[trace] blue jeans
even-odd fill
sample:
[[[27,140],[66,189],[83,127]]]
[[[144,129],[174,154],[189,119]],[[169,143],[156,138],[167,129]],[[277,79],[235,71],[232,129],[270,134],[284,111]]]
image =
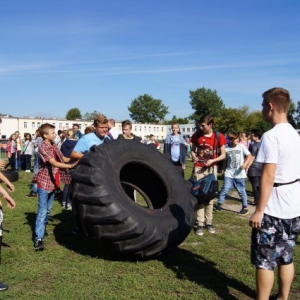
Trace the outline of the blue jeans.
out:
[[[39,167],[38,164],[38,152],[34,152],[34,174],[37,174],[38,172]]]
[[[16,153],[16,158],[15,167],[17,170],[21,170],[21,152],[19,149]]]
[[[38,189],[38,208],[35,226],[35,236],[36,234],[35,240],[42,239],[44,238],[45,228],[46,225],[48,221],[51,210],[53,205],[55,193],[54,191],[49,192],[43,189],[39,188]]]
[[[31,183],[31,189],[30,187],[31,191],[32,192],[36,194],[37,194],[38,190],[37,183],[36,182],[32,182],[34,183]]]
[[[241,197],[242,201],[242,205],[243,207],[247,207],[248,203],[247,202],[247,196],[245,188],[245,179],[243,178],[235,178],[225,177],[224,180],[223,185],[219,194],[218,203],[222,205],[223,204],[225,200],[225,196],[232,190],[230,189],[236,188],[240,197]]]

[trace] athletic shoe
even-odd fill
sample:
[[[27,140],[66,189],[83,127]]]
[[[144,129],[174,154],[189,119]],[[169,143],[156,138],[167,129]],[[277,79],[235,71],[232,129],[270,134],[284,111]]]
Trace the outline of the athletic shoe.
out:
[[[208,232],[212,234],[216,232],[215,231],[214,227],[210,224],[206,225],[206,230],[207,228]]]
[[[37,193],[35,193],[31,191],[28,195],[25,196],[29,198],[33,198],[37,197]]]
[[[35,251],[43,251],[44,249],[44,245],[43,240],[39,239],[40,240],[36,240],[35,244],[34,242],[34,247]]]
[[[249,211],[245,208],[243,207],[239,213],[237,214],[244,216],[249,214]]]
[[[71,211],[72,209],[72,205],[68,204],[67,203],[66,210],[67,210]]]
[[[8,286],[5,284],[1,282],[0,283],[0,291],[3,291],[8,289]]]
[[[198,226],[196,230],[196,234],[200,236],[204,235],[203,234],[203,226]]]
[[[216,212],[219,212],[223,210],[222,205],[218,203],[215,209]]]

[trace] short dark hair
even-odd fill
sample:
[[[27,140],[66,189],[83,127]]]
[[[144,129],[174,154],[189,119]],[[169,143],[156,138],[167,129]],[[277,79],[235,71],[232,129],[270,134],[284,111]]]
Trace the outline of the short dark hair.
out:
[[[129,125],[131,129],[132,127],[132,122],[130,120],[126,120],[122,122],[122,128]]]
[[[207,125],[215,123],[214,122],[214,118],[210,115],[205,115],[203,116],[199,119],[198,123],[203,123],[207,124]]]
[[[48,133],[49,129],[55,129],[55,126],[49,123],[46,123],[42,124],[39,128],[40,134],[43,139],[44,139],[44,134]]]

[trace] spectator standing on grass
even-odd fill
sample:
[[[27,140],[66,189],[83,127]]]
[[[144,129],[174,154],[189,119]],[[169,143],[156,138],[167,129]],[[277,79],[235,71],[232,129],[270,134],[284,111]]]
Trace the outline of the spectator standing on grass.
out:
[[[200,118],[199,123],[200,130],[197,130],[193,135],[191,139],[192,144],[191,155],[194,162],[193,176],[197,181],[212,173],[213,173],[217,179],[217,163],[225,159],[226,155],[225,149],[226,141],[225,137],[223,134],[214,132],[213,127],[214,120],[212,116],[206,115]],[[204,234],[203,230],[205,226],[209,233],[215,233],[215,230],[212,224],[213,218],[213,208],[214,200],[212,200],[204,204],[199,204],[197,212],[197,225],[196,234],[200,236]],[[221,153],[218,157],[217,150]]]
[[[15,133],[17,149],[16,156],[16,162],[15,167],[17,171],[21,171],[21,154],[23,146],[22,137],[21,139],[20,133],[21,132],[17,131]]]
[[[180,166],[182,169],[182,173],[184,177],[184,172],[186,164],[186,156],[187,150],[184,139],[180,133],[179,123],[175,122],[174,121],[171,125],[171,129],[172,133],[167,135],[167,136],[164,143],[164,148],[163,153],[166,154],[170,154],[170,158],[172,163],[176,166]]]
[[[31,172],[31,159],[34,147],[34,143],[33,145],[31,134],[27,133],[25,136],[24,144],[24,149],[22,154],[24,155],[25,163],[25,172]]]
[[[11,135],[8,140],[7,148],[7,152],[8,162],[5,167],[4,169],[7,169],[10,165],[12,170],[15,170],[16,156],[17,151],[16,138],[15,134],[11,134]]]
[[[66,139],[63,143],[61,147],[61,151],[64,156],[68,158],[70,158],[71,153],[75,146],[78,140],[75,137],[75,131],[72,129],[68,129],[66,135]],[[70,197],[69,189],[71,181],[71,177],[70,174],[68,174],[67,179],[64,186],[63,193],[62,206],[68,210],[72,210],[72,200]],[[68,169],[65,169],[65,173],[70,173]]]
[[[118,129],[116,128],[115,124],[115,120],[113,119],[109,119],[108,122],[108,126],[109,130],[108,135],[112,140],[117,139],[119,135],[120,134]]]
[[[147,145],[152,144],[154,144],[156,148],[157,149],[159,150],[160,149],[160,145],[159,144],[156,140],[154,135],[152,134],[150,134],[149,139],[149,141],[147,141]]]
[[[79,129],[79,124],[75,123],[74,125],[73,123],[73,129],[75,133],[75,139],[79,140],[83,135],[81,131]]]
[[[259,189],[261,176],[262,168],[262,163],[256,161],[256,158],[259,150],[260,144],[260,139],[262,135],[261,133],[257,131],[253,131],[251,135],[252,143],[249,144],[249,152],[251,153],[252,157],[252,161],[247,173],[250,182],[252,186],[252,190],[254,198],[254,202],[251,204],[256,205],[258,200],[259,194]]]
[[[242,208],[238,215],[246,215],[250,212],[247,209],[248,204],[247,199],[247,195],[245,185],[245,179],[247,178],[246,171],[247,167],[250,163],[252,161],[252,157],[249,151],[244,144],[240,143],[239,138],[239,134],[235,133],[229,133],[228,136],[231,145],[225,148],[226,154],[226,159],[223,166],[222,171],[225,170],[224,176],[224,180],[223,185],[219,194],[218,203],[215,211],[222,211],[222,204],[224,203],[226,195],[232,190],[230,189],[236,188],[242,200]]]
[[[300,185],[299,181],[300,175],[300,140],[296,131],[288,122],[287,115],[291,102],[290,96],[288,91],[282,88],[272,88],[263,93],[262,112],[264,119],[272,125],[272,129],[263,134],[261,141],[261,145],[256,160],[263,164],[262,171],[259,197],[255,212],[249,220],[249,224],[252,228],[251,249],[251,262],[256,268],[257,299],[269,299],[270,294],[274,283],[274,269],[278,266],[278,294],[270,299],[288,299],[290,290],[294,276],[293,249],[296,243],[300,230]]]
[[[34,248],[36,251],[40,250],[44,250],[44,242],[43,240],[45,232],[45,227],[47,223],[52,207],[55,195],[55,191],[60,187],[60,181],[64,181],[65,173],[59,171],[62,169],[69,169],[74,167],[77,163],[69,164],[66,162],[70,162],[70,158],[64,157],[57,145],[55,143],[55,126],[48,123],[46,123],[40,126],[40,133],[43,141],[39,150],[40,167],[36,179],[38,190],[38,208],[35,225],[35,237]]]

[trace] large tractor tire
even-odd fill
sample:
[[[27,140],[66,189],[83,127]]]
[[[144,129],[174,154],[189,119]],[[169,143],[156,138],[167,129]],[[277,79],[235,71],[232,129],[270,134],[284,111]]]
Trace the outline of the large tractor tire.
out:
[[[2,171],[3,175],[11,182],[13,182],[18,181],[19,177],[19,173],[16,171],[12,170],[8,170],[6,171]],[[2,182],[1,178],[0,180],[0,184]]]
[[[137,259],[144,259],[154,257],[170,251],[183,242],[190,232],[195,222],[196,215],[195,211],[197,200],[191,195],[189,186],[182,176],[182,172],[153,147],[143,144],[136,140],[117,139],[112,141],[106,140],[101,146],[93,146],[90,151],[83,156],[72,176],[72,197],[75,217],[84,233],[99,240],[103,248],[108,252],[128,257],[132,256]],[[132,198],[132,193],[127,192],[135,190],[137,195],[136,203]]]

